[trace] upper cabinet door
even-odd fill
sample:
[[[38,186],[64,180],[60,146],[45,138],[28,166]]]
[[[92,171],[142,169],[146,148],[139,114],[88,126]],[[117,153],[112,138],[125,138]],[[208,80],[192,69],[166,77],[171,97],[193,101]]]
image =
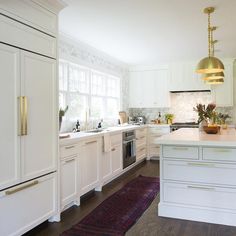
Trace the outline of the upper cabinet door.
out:
[[[212,86],[212,90],[213,100],[216,104],[216,105],[220,107],[229,106],[233,106],[234,104],[233,100],[234,100],[233,96],[234,82],[233,83],[234,77],[234,61],[232,60],[226,60],[224,61],[223,61],[225,68],[224,75],[225,73],[224,83],[219,85],[216,85]]]
[[[27,135],[21,137],[21,142],[22,146],[21,157],[22,180],[27,180],[47,173],[56,169],[57,138],[57,121],[56,117],[57,107],[56,109],[57,100],[55,88],[56,88],[56,61],[52,59],[47,58],[32,53],[21,51],[21,90],[22,96],[26,96],[27,102],[27,112],[28,110],[27,119]]]
[[[20,172],[19,168],[20,158],[20,146],[19,148],[20,141],[18,135],[18,99],[17,99],[20,94],[19,62],[19,56],[20,54],[18,49],[7,46],[0,43],[0,69],[1,73],[0,86],[0,105],[1,109],[0,128],[1,132],[0,153],[0,190],[6,188],[19,182]]]
[[[169,72],[167,67],[156,68],[154,67],[143,67],[130,72],[130,95],[129,108],[149,108],[168,107],[170,106],[169,101]]]
[[[195,72],[196,68],[198,62],[179,62],[177,63],[172,63],[170,66],[170,72],[171,76],[170,81],[170,85],[169,90],[172,91],[186,91],[205,90],[210,90],[210,86],[204,83],[205,82],[201,79],[201,75],[200,75]]]

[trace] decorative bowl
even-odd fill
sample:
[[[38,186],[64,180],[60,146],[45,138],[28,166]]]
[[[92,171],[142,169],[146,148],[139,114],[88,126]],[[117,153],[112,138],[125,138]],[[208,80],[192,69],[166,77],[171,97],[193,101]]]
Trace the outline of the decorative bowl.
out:
[[[203,126],[203,130],[208,134],[217,134],[220,130],[220,126]]]

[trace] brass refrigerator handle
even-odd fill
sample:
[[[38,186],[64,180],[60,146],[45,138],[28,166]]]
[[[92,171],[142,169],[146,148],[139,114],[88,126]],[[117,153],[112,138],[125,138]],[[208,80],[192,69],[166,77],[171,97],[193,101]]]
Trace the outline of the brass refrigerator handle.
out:
[[[27,124],[28,108],[27,97],[25,96],[20,96],[19,98],[18,96],[19,102],[19,108],[20,118],[20,122],[19,127],[20,125],[19,131],[19,135],[22,136],[27,135]]]
[[[25,96],[23,96],[24,106],[24,135],[27,135],[28,131],[27,133],[28,129],[27,125],[28,121],[28,104],[27,97]]]
[[[18,96],[19,104],[19,120],[20,118],[19,125],[19,136],[23,136],[24,134],[24,117],[23,119],[24,115],[24,101],[22,96],[20,96],[19,98]]]

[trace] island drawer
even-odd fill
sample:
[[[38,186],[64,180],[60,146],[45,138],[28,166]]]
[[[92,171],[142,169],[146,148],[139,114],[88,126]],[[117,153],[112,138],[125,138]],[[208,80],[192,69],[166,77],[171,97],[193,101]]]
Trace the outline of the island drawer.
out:
[[[232,162],[236,162],[236,149],[232,148],[228,148],[212,147],[204,147],[203,150],[203,159],[206,160],[221,161]]]
[[[198,147],[188,146],[180,146],[164,145],[163,148],[163,153],[162,153],[164,158],[170,158],[187,159],[199,159],[199,149]]]
[[[204,162],[197,162],[175,161],[163,160],[163,179],[168,180],[194,182],[211,184],[230,185],[236,185],[236,180],[235,176],[236,170],[236,165],[232,164],[224,164]]]
[[[191,185],[171,183],[163,183],[163,194],[164,202],[179,204],[190,205],[198,207],[211,207],[215,208],[235,210],[236,208],[236,200],[235,202],[236,194],[236,189],[232,188],[224,188],[212,186],[195,185]]]
[[[75,155],[78,153],[78,146],[75,144],[72,144],[68,145],[60,147],[60,157],[63,158],[64,158]]]

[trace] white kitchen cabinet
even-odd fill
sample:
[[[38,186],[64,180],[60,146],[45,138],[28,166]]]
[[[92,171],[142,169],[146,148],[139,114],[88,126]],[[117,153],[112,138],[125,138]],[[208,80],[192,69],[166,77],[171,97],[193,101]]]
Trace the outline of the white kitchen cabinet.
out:
[[[56,139],[55,135],[56,129],[55,119],[56,111],[56,95],[54,91],[56,75],[56,61],[52,59],[47,58],[8,46],[0,44],[0,52],[1,70],[4,76],[3,77],[1,89],[1,98],[2,107],[5,117],[4,122],[1,122],[1,129],[4,133],[5,137],[1,140],[1,156],[5,158],[1,158],[0,188],[4,188],[9,187],[21,181],[25,181],[56,170],[56,153],[55,149],[56,143]],[[24,120],[20,112],[20,99],[24,96],[27,101],[27,116]],[[21,135],[20,127],[23,121],[27,124],[27,135]]]
[[[55,197],[57,193],[57,183],[56,174],[54,173],[30,181],[8,189],[0,192],[0,235],[4,236],[13,235],[21,235],[46,220],[50,217],[56,213],[57,207],[56,199]]]
[[[169,79],[169,72],[167,67],[157,68],[153,68],[145,67],[143,68],[138,68],[130,70],[129,89],[130,87],[129,107],[134,108],[145,108],[166,107],[170,107],[169,89],[168,91]]]
[[[186,91],[205,90],[209,90],[211,89],[209,85],[205,84],[200,75],[195,72],[196,71],[196,67],[198,62],[194,62],[178,62],[170,64],[170,76],[169,91]]]
[[[79,186],[78,179],[78,173],[79,169],[77,165],[78,165],[77,160],[77,155],[74,156],[70,157],[69,157],[61,161],[61,209],[63,209],[66,205],[71,203],[72,202],[76,202],[78,197],[78,190]]]
[[[212,99],[216,104],[218,107],[233,106],[234,104],[234,96],[233,98],[234,92],[234,60],[225,60],[223,61],[225,68],[224,75],[225,73],[224,83],[219,85],[212,85]]]
[[[137,129],[136,132],[136,161],[139,161],[146,158],[147,156],[147,128],[143,128],[141,129]]]
[[[160,154],[160,146],[158,143],[158,139],[163,135],[170,133],[170,126],[168,125],[153,125],[149,127],[148,128],[148,138],[147,145],[148,155],[148,159],[153,158],[159,158]]]
[[[56,159],[57,161],[56,148],[57,138],[55,134],[57,133],[55,119],[57,111],[56,106],[57,95],[55,91],[56,83],[56,61],[39,55],[23,51],[21,51],[21,96],[25,96],[27,100],[27,135],[21,136],[21,166],[22,180],[25,181],[56,170]]]
[[[100,138],[91,138],[81,143],[81,146],[79,147],[80,165],[79,170],[80,168],[80,194],[82,195],[91,190],[99,186],[100,182],[100,163],[101,155],[102,151],[101,140]]]
[[[1,132],[0,153],[0,189],[6,188],[15,184],[19,183],[20,179],[20,138],[18,135],[18,111],[17,113],[18,102],[17,98],[20,94],[20,52],[18,49],[1,44],[0,45],[0,69],[1,73],[0,88],[0,92],[1,100],[0,98],[1,116],[0,128]]]
[[[101,165],[101,176],[103,184],[109,182],[112,178],[120,173],[121,173],[122,169],[122,134],[117,134],[115,135],[111,135],[110,139],[111,145],[111,150],[107,152],[103,152],[102,154]]]
[[[115,145],[117,146],[113,146],[111,150],[112,167],[112,172],[113,176],[117,175],[118,174],[122,171],[123,167],[122,169],[122,145]]]

